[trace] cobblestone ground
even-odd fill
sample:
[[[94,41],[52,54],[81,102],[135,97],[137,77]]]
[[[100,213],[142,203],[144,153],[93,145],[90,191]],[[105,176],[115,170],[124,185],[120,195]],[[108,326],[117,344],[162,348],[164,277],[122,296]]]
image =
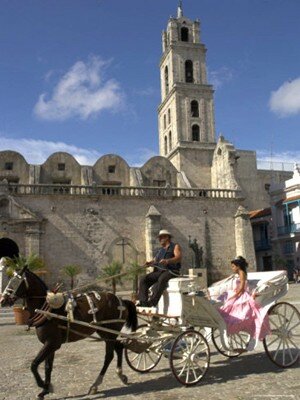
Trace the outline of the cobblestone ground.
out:
[[[126,400],[139,398],[148,399],[172,400],[178,398],[182,399],[237,400],[267,400],[272,399],[289,400],[300,400],[300,382],[299,365],[290,369],[282,370],[269,361],[261,346],[255,351],[230,360],[216,353],[211,344],[212,355],[210,368],[206,376],[198,386],[187,388],[180,386],[170,372],[167,358],[163,359],[153,372],[141,375],[133,371],[124,363],[124,372],[128,375],[130,385],[124,386],[115,375],[115,359],[108,371],[99,393],[94,396],[85,396],[90,385],[100,369],[103,361],[104,347],[102,343],[97,343],[88,339],[77,343],[65,345],[57,354],[55,361],[53,375],[54,393],[47,397],[49,400],[78,399],[100,399],[105,398]],[[0,318],[0,400],[27,400],[34,399],[38,391],[30,371],[30,364],[40,347],[39,343],[33,331],[25,332],[23,327],[17,327],[7,318]],[[291,285],[290,290],[286,298],[300,309],[300,285]]]

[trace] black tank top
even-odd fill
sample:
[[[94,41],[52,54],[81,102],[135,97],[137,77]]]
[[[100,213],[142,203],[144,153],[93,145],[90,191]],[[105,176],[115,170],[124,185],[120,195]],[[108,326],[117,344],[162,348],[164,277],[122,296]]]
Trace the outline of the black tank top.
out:
[[[159,266],[160,269],[171,270],[180,270],[181,266],[181,263],[169,264],[165,266],[164,266],[159,263],[160,260],[165,259],[170,259],[175,257],[174,251],[176,244],[177,243],[170,242],[170,244],[167,248],[163,248],[159,249],[155,257],[156,261],[155,265]]]

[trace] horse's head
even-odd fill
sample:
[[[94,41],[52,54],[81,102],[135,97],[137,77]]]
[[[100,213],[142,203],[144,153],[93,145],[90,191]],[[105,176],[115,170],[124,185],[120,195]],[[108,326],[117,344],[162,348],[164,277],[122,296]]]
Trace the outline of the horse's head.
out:
[[[28,283],[26,277],[27,266],[26,266],[19,272],[14,272],[13,276],[12,277],[9,281],[0,299],[0,305],[1,307],[8,306],[12,306],[18,298],[25,298],[28,287]]]

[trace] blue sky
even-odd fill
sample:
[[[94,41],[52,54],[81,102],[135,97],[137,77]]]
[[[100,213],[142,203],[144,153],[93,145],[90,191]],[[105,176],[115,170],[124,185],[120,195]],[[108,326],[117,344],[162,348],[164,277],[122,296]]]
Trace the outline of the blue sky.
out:
[[[93,163],[101,154],[114,153],[120,154],[132,165],[139,164],[158,152],[157,107],[160,101],[159,62],[161,54],[161,32],[166,26],[169,16],[176,14],[177,0],[42,0],[0,0],[0,149],[15,149],[23,153],[29,162],[43,162],[48,155],[59,150],[72,152],[82,163]],[[199,18],[201,22],[202,38],[208,49],[207,58],[209,79],[215,86],[216,133],[221,132],[239,148],[259,151],[259,158],[269,157],[272,149],[274,158],[292,162],[300,159],[300,46],[300,0],[184,0],[184,14],[191,19]]]

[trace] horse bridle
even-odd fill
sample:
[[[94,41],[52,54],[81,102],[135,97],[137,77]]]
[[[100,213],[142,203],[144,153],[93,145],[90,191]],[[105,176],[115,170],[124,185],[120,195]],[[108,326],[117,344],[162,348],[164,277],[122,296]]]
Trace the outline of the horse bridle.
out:
[[[9,298],[16,297],[18,296],[16,294],[22,283],[25,282],[26,288],[28,289],[29,287],[26,276],[24,276],[24,275],[26,268],[25,266],[19,273],[15,271],[14,270],[13,276],[9,281],[3,293],[2,294],[2,298],[9,297]]]

